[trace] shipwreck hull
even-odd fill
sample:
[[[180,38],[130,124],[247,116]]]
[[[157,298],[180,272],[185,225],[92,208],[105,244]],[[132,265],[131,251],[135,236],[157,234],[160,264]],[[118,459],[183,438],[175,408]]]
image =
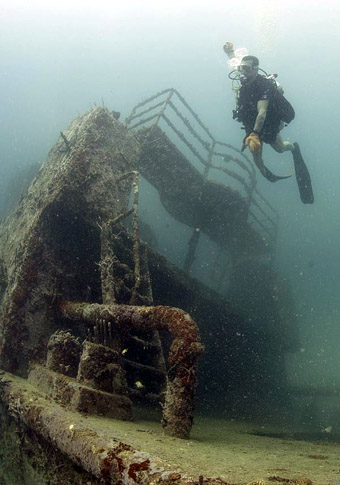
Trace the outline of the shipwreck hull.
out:
[[[151,397],[156,402],[164,391],[163,426],[170,435],[188,437],[192,426],[197,360],[203,349],[195,322],[181,310],[152,306],[152,292],[147,266],[140,253],[136,207],[138,203],[138,176],[135,170],[139,156],[139,145],[135,137],[104,108],[98,108],[74,121],[55,146],[15,212],[3,223],[0,240],[3,281],[0,364],[4,370],[26,377],[31,363],[45,366],[30,372],[30,380],[74,411],[95,412],[122,419],[132,419],[131,397]],[[116,240],[120,237],[119,221],[124,218],[134,210],[134,237],[124,250],[131,256],[129,261],[122,261],[123,256],[115,251]],[[158,330],[170,331],[174,339],[169,356],[169,364],[175,370],[167,377]],[[79,347],[67,328],[84,342],[74,363],[67,360],[70,345],[74,349]],[[139,346],[140,354],[124,356],[123,348],[133,344]],[[133,210],[127,210],[132,186],[134,190]],[[146,387],[140,382],[146,379],[155,383]],[[50,376],[45,368],[62,376]],[[151,358],[141,350],[149,347]],[[45,379],[37,379],[38,374],[45,374]]]
[[[51,312],[51,303],[61,293],[67,298],[89,301],[97,301],[101,296],[98,289],[100,278],[97,264],[100,260],[100,225],[126,210],[133,181],[126,179],[117,184],[117,176],[135,168],[138,158],[138,143],[126,129],[104,110],[98,109],[75,120],[50,152],[38,175],[12,215],[8,217],[0,231],[0,254],[3,275],[2,314],[1,366],[7,370],[23,375],[27,374],[28,363],[33,353],[39,353],[39,345],[45,346],[47,337],[56,329],[55,317]]]
[[[151,475],[156,483],[183,483],[180,478],[163,478],[153,467],[153,459],[140,456],[128,445],[102,444],[96,433],[80,424],[79,451],[75,448],[73,428],[69,413],[97,414],[128,421],[133,419],[133,402],[162,403],[162,422],[165,432],[173,437],[188,438],[193,421],[199,358],[204,351],[200,335],[207,350],[206,359],[201,371],[200,402],[209,394],[215,399],[223,388],[223,398],[227,403],[237,379],[240,359],[246,359],[249,346],[254,345],[256,357],[278,362],[273,376],[269,377],[264,392],[271,386],[284,388],[283,352],[297,348],[298,339],[294,327],[279,319],[278,308],[272,308],[274,317],[267,321],[257,320],[238,303],[222,297],[171,264],[140,241],[137,212],[138,202],[138,169],[159,191],[164,205],[174,217],[194,228],[198,227],[221,246],[228,246],[237,261],[267,251],[267,243],[247,222],[247,205],[235,190],[203,179],[161,131],[155,130],[144,139],[133,134],[105,108],[96,108],[72,122],[49,153],[46,161],[15,210],[0,227],[0,368],[6,372],[0,382],[0,398],[8,410],[9,421],[2,427],[16,425],[22,434],[31,434],[32,447],[41,445],[47,450],[49,440],[53,440],[56,457],[54,463],[58,467],[58,452],[68,458],[59,462],[78,477],[74,464],[84,469],[84,479],[91,476],[106,483],[148,483]],[[48,401],[56,401],[67,408],[67,418],[49,419],[49,411],[45,411]],[[133,235],[120,223],[133,214]],[[160,137],[167,147],[163,156],[157,144]],[[263,352],[261,345],[269,338],[269,348]],[[246,365],[243,385],[248,386]],[[92,446],[102,448],[102,452],[94,453]],[[263,368],[258,366],[258,378],[263,374]],[[264,274],[268,282],[273,275]]]

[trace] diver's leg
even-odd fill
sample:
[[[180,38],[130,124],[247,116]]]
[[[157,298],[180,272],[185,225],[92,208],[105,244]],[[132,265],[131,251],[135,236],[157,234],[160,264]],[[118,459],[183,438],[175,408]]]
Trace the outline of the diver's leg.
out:
[[[282,153],[286,151],[291,151],[292,153],[295,149],[294,145],[288,141],[283,141],[280,135],[278,133],[275,140],[273,143],[271,143],[272,148],[279,153]]]

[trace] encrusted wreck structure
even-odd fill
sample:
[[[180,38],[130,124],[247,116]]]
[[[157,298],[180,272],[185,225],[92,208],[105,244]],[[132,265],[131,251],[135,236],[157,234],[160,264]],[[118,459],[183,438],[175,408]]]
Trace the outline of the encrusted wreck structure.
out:
[[[226,392],[232,392],[237,362],[221,364],[216,355],[225,356],[231,347],[239,348],[241,359],[253,335],[253,347],[262,345],[258,334],[271,339],[270,350],[263,352],[264,360],[280,355],[276,379],[284,378],[280,359],[284,351],[295,346],[292,304],[280,306],[281,294],[288,298],[290,292],[274,290],[281,282],[269,267],[257,264],[260,257],[271,258],[275,247],[277,214],[256,190],[255,174],[247,159],[239,153],[230,156],[231,146],[217,142],[176,90],[166,90],[135,108],[124,125],[104,107],[95,108],[77,119],[64,131],[18,206],[0,227],[1,320],[0,361],[2,406],[7,406],[1,429],[9,429],[13,420],[30,442],[22,447],[30,454],[40,444],[40,473],[53,484],[53,469],[48,474],[46,457],[52,445],[54,457],[60,452],[66,475],[56,483],[83,483],[81,476],[93,483],[151,483],[181,481],[181,476],[163,475],[150,458],[138,453],[128,444],[113,445],[78,423],[76,427],[68,421],[67,411],[132,421],[134,402],[162,403],[162,424],[166,434],[187,439],[192,425],[199,359],[205,346],[207,358],[202,367],[207,380],[214,384],[219,375],[219,393],[225,381]],[[138,213],[139,179],[141,175],[158,190],[163,205],[174,218],[191,228],[192,234],[187,243],[183,269],[176,267],[141,240]],[[221,270],[216,281],[219,287],[223,278],[229,281],[230,295],[222,295],[189,276],[203,233],[232,258],[233,270]],[[269,293],[276,291],[279,295],[268,320],[262,315],[263,291],[251,310],[240,302],[250,288],[245,281],[250,271],[266,281]],[[208,175],[215,171],[230,182],[222,183]],[[131,217],[131,231],[122,223]],[[171,116],[175,116],[183,126],[179,129]],[[242,393],[246,392],[247,377],[245,372]],[[184,116],[175,101],[189,112]],[[61,459],[54,458],[55,467],[59,467]],[[201,400],[205,393],[197,389]]]

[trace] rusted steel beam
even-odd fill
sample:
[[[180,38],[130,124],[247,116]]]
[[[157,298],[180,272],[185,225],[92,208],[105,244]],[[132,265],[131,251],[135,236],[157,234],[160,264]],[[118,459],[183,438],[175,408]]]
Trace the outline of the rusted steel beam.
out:
[[[169,353],[169,365],[166,394],[163,410],[162,424],[166,433],[172,436],[183,438],[189,437],[193,419],[194,401],[194,392],[196,387],[198,358],[203,352],[203,346],[200,341],[199,331],[195,322],[190,315],[179,309],[165,306],[141,306],[119,305],[115,304],[107,305],[63,301],[58,305],[63,316],[74,321],[84,322],[93,325],[102,319],[117,327],[120,332],[128,332],[132,330],[147,331],[165,330],[172,334],[173,340]]]
[[[96,426],[83,420],[79,413],[73,413],[63,407],[55,405],[50,399],[46,399],[29,385],[26,380],[19,379],[10,374],[2,373],[0,377],[0,400],[6,404],[6,412],[18,422],[21,433],[25,432],[28,441],[34,432],[45,440],[42,450],[46,448],[46,442],[53,449],[52,454],[56,453],[61,467],[70,460],[75,463],[81,474],[85,471],[91,474],[93,480],[81,482],[111,485],[116,484],[146,485],[151,483],[160,484],[170,483],[175,484],[187,483],[187,479],[181,481],[181,475],[175,471],[163,472],[167,465],[159,458],[150,455],[116,439],[109,430],[105,432],[99,431]],[[69,475],[67,483],[80,483],[72,480],[73,475]],[[45,467],[43,459],[37,469]],[[167,479],[168,476],[178,477],[178,480]],[[59,483],[66,483],[61,478]],[[46,476],[51,477],[52,472]],[[42,455],[39,450],[38,456]]]

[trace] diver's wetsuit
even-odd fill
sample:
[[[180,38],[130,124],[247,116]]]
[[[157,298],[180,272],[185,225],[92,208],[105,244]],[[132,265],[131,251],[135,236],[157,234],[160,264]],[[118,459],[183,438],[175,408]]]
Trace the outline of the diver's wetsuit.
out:
[[[263,100],[268,100],[269,102],[265,121],[259,135],[260,139],[267,143],[274,143],[280,130],[280,117],[275,108],[275,104],[277,88],[274,85],[272,81],[258,74],[254,80],[250,83],[243,81],[239,94],[237,114],[237,119],[242,122],[245,128],[247,137],[253,130],[258,113],[257,106],[258,101]]]

